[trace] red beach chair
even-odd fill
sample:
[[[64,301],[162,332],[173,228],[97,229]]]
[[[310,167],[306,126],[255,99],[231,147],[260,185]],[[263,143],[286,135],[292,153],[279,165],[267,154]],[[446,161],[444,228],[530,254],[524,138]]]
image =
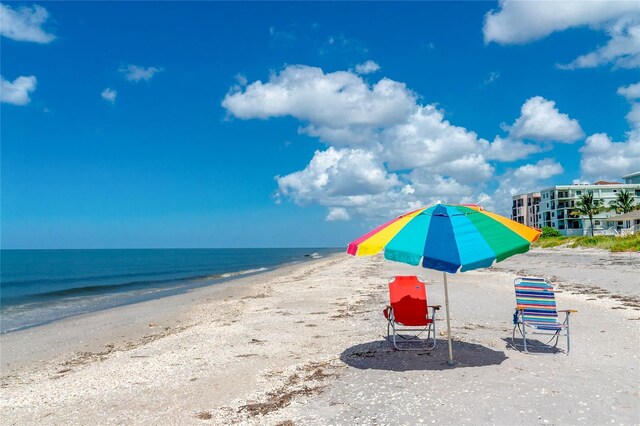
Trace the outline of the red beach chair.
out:
[[[569,315],[578,311],[572,309],[562,310],[557,310],[554,289],[551,283],[545,279],[533,277],[519,277],[514,280],[517,307],[514,316],[514,328],[512,338],[512,344],[516,349],[521,345],[526,353],[531,353],[528,348],[545,349],[557,349],[558,341],[560,336],[566,336],[566,348],[565,352],[568,356],[570,350]],[[532,334],[546,335],[551,340],[542,344],[535,344],[528,340]],[[515,339],[516,331],[519,331],[522,337],[522,344],[516,344]],[[558,313],[565,313],[564,321],[560,322]]]
[[[441,305],[428,305],[427,302],[425,281],[421,277],[413,276],[397,276],[389,282],[390,303],[383,312],[387,320],[387,337],[397,350],[431,350],[436,346],[435,313]],[[423,338],[419,337],[425,333],[427,334]],[[429,308],[431,308],[431,316],[429,316]]]

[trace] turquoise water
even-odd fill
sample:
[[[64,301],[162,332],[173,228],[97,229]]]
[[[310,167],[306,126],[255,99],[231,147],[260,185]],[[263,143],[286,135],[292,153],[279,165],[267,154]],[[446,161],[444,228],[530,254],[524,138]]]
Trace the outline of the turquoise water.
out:
[[[150,249],[128,250],[0,250],[0,334],[46,323],[74,315],[176,294],[194,288],[218,283],[238,276],[262,272],[287,263],[308,261],[313,258],[341,251],[341,249],[315,248],[281,248],[277,249]]]

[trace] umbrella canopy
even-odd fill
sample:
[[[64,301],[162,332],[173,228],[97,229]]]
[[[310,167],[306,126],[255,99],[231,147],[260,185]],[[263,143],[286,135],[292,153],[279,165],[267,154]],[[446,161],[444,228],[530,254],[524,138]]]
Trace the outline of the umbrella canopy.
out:
[[[347,253],[358,256],[372,255],[384,250],[385,259],[416,265],[421,264],[426,268],[452,273],[488,267],[515,254],[527,252],[531,243],[539,237],[540,231],[526,226],[476,206],[438,204],[431,207],[417,210],[400,216],[362,236],[349,244]]]
[[[538,239],[541,232],[474,205],[453,205],[437,204],[430,207],[417,210],[400,216],[380,226],[352,242],[348,246],[347,253],[356,256],[366,256],[376,254],[383,250],[386,259],[437,270],[444,272],[445,298],[449,346],[449,363],[453,365],[447,281],[446,272],[452,273],[488,267],[515,254],[527,252],[532,242]]]

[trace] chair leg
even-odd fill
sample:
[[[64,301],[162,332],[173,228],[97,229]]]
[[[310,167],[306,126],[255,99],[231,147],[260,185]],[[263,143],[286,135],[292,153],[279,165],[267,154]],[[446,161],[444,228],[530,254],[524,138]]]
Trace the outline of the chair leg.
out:
[[[522,325],[522,331],[523,339],[524,351],[525,353],[529,353],[527,347],[526,329],[526,327],[523,323]]]
[[[570,336],[569,317],[569,312],[566,312],[566,317],[565,321],[566,325],[566,329],[567,347],[566,354],[568,355],[570,351]]]
[[[433,324],[423,329],[417,336],[413,336],[406,338],[397,333],[404,331],[410,331],[417,332],[417,329],[409,330],[397,329],[394,322],[390,321],[388,323],[388,333],[387,340],[391,342],[396,350],[402,351],[421,350],[427,350],[429,351],[434,349],[436,344],[436,339],[435,328]],[[424,332],[428,333],[424,339],[420,339],[418,336]],[[404,340],[409,340],[402,345],[397,337],[399,337]],[[411,347],[411,342],[415,343],[417,347]],[[431,344],[429,344],[429,340],[431,340]]]
[[[432,323],[433,331],[433,344],[432,349],[435,349],[437,343],[437,339],[436,328],[435,318],[434,318]]]
[[[395,324],[393,323],[391,323],[391,326],[393,330],[393,336],[392,341],[395,348],[395,349],[400,350],[402,350],[398,347],[396,339],[396,335]]]

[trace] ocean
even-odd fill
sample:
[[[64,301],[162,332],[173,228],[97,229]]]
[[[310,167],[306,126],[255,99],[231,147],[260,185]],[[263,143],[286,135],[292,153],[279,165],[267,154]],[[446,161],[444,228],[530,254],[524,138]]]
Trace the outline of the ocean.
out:
[[[71,316],[181,293],[194,288],[215,284],[243,275],[260,273],[288,263],[301,262],[338,252],[343,249],[319,248],[268,248],[264,249],[114,249],[92,250],[0,250],[0,334],[40,325]]]

